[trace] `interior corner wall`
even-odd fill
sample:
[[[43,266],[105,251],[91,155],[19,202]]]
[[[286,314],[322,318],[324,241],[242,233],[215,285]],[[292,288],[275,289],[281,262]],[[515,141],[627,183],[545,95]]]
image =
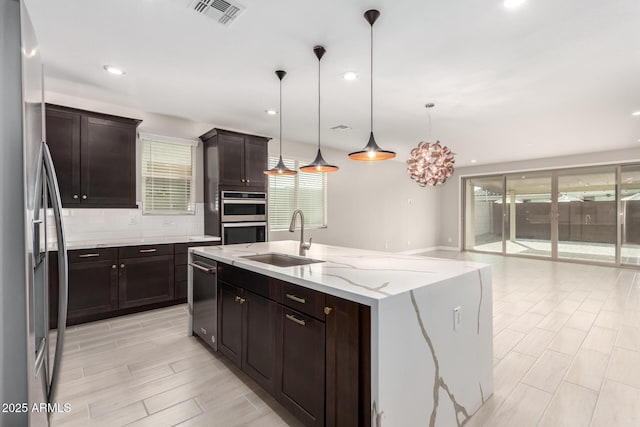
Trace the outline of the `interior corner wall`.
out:
[[[441,187],[439,203],[440,209],[439,215],[440,219],[439,233],[436,245],[462,249],[462,222],[463,216],[461,202],[463,177],[552,169],[557,169],[612,164],[636,163],[640,161],[640,148],[629,148],[631,149],[616,150],[547,158],[457,168],[453,176]]]
[[[327,174],[327,228],[305,230],[305,240],[312,236],[312,242],[365,249],[397,252],[436,247],[440,211],[438,207],[439,189],[431,187],[420,187],[408,177],[405,163],[401,161],[367,162],[351,161],[347,156],[347,152],[323,147],[322,152],[326,161],[341,167],[338,172]],[[314,145],[286,142],[283,148],[283,157],[310,162],[315,158],[317,149]],[[286,231],[270,231],[270,240],[299,240],[299,230],[294,233]],[[274,139],[269,146],[270,156],[278,156],[278,144]]]

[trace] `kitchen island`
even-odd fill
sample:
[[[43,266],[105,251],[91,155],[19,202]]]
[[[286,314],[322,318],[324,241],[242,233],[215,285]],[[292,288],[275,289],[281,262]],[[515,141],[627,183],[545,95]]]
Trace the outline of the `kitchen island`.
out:
[[[245,258],[250,255],[276,253],[288,255],[295,261],[300,243],[292,241],[271,242],[196,248],[190,249],[190,254],[204,257],[231,267],[263,276],[365,306],[370,317],[370,328],[366,342],[370,348],[367,361],[370,377],[366,390],[370,392],[369,411],[365,425],[381,426],[462,426],[493,392],[492,317],[491,267],[487,265],[460,261],[404,255],[314,244],[305,257],[319,262],[305,265],[282,267]],[[328,318],[331,314],[331,307],[324,307]],[[325,425],[333,425],[328,418]]]

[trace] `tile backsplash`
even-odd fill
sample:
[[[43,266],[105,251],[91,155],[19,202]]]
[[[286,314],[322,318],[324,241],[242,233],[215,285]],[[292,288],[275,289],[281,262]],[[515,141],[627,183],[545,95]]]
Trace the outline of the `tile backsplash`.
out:
[[[66,235],[68,242],[90,240],[167,236],[204,235],[204,203],[197,203],[195,215],[142,215],[142,208],[134,209],[63,209],[63,218]],[[49,221],[50,232],[54,233],[53,222]]]

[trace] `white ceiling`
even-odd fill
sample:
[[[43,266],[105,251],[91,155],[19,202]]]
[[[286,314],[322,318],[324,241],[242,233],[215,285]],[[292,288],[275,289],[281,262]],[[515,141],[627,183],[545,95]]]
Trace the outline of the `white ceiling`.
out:
[[[640,146],[640,118],[630,114],[640,108],[640,2],[636,0],[528,0],[521,8],[507,10],[500,0],[322,0],[241,0],[248,10],[229,28],[187,9],[189,0],[26,0],[47,64],[48,90],[276,137],[278,117],[265,115],[265,109],[278,107],[278,82],[273,72],[280,67],[288,72],[283,84],[285,152],[287,140],[317,143],[317,61],[311,49],[319,43],[328,49],[323,61],[323,144],[350,151],[366,145],[369,129],[369,27],[361,13],[375,6],[383,12],[375,27],[375,134],[381,147],[398,151],[398,159],[405,161],[411,148],[427,137],[425,102],[434,102],[432,135],[457,152],[457,166],[469,165],[472,158],[480,164]],[[105,64],[121,65],[127,74],[119,78],[102,70]],[[349,83],[340,76],[348,70],[359,72],[359,80]],[[327,129],[342,123],[354,128],[344,133]]]

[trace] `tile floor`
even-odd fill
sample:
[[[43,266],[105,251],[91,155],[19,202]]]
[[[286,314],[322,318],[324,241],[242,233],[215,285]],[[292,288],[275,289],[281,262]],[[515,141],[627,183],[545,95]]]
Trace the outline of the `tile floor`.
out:
[[[494,394],[466,425],[476,427],[573,427],[625,427],[640,426],[640,278],[636,270],[504,257],[491,255],[440,251],[425,254],[438,257],[468,259],[493,264],[494,322]],[[186,336],[187,315],[185,305],[68,328],[64,366],[61,380],[59,401],[72,403],[72,413],[54,415],[52,426],[63,426],[276,426],[299,425],[283,408],[224,358],[208,351],[200,342]]]

